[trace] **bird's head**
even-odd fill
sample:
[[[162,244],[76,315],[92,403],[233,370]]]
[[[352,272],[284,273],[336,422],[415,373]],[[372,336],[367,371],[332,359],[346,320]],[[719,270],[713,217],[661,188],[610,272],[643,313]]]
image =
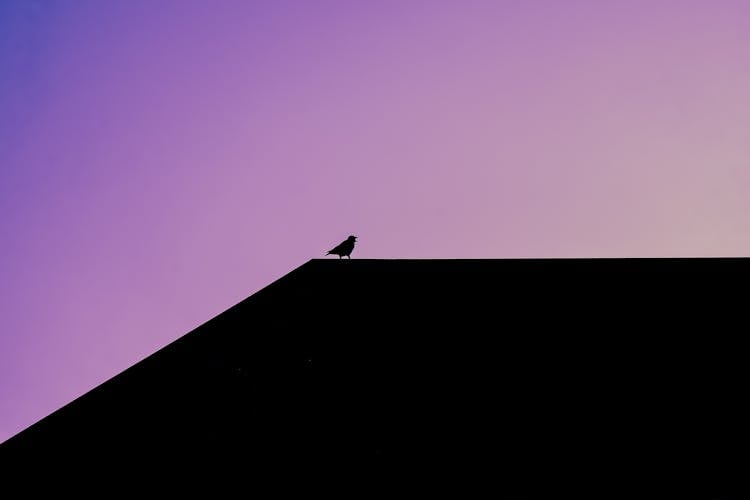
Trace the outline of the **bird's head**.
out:
[[[350,235],[348,238],[348,240],[353,242],[356,241],[357,237],[353,235]]]

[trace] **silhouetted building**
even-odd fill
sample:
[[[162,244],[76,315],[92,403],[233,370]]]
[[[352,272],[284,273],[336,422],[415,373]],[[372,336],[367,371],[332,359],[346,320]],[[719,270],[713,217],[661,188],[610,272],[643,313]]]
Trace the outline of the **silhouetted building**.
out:
[[[250,484],[267,470],[283,470],[291,482],[303,477],[345,478],[357,483],[353,498],[371,491],[480,494],[518,498],[649,496],[662,493],[668,498],[707,498],[746,490],[749,459],[745,317],[750,261],[743,259],[626,259],[382,261],[357,259],[347,262],[314,259],[1,445],[0,455],[17,463],[36,463],[36,458],[62,454],[79,467],[91,462],[124,463],[133,453],[141,459],[122,467],[124,477],[148,463],[194,462],[243,467],[236,484]],[[313,379],[312,356],[316,357],[317,376]]]

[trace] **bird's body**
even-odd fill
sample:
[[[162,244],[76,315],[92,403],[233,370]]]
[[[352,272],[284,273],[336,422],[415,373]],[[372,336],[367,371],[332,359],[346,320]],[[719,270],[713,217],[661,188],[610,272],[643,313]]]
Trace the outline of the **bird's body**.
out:
[[[341,258],[345,256],[350,259],[350,255],[354,248],[356,240],[356,236],[350,236],[344,241],[332,249],[328,251],[326,255],[332,254],[337,255]]]

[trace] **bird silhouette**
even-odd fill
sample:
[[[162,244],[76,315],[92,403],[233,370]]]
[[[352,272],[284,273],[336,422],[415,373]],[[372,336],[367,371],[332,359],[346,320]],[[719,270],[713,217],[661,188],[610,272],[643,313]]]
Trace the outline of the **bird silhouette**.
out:
[[[332,249],[328,251],[326,255],[333,254],[338,255],[340,259],[345,256],[350,259],[350,255],[354,248],[356,240],[356,236],[350,235],[347,239]]]

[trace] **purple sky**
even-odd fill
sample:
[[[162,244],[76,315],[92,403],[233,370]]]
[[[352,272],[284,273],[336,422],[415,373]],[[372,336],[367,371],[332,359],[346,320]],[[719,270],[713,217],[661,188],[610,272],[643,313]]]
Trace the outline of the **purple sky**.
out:
[[[253,2],[242,0],[2,0],[0,10],[0,442],[312,258],[316,258],[351,233],[360,236],[353,258],[426,258],[748,256],[750,250],[750,4],[745,0],[429,0],[315,0]]]

